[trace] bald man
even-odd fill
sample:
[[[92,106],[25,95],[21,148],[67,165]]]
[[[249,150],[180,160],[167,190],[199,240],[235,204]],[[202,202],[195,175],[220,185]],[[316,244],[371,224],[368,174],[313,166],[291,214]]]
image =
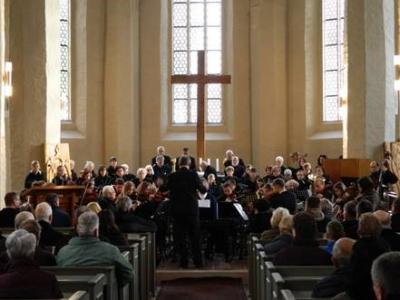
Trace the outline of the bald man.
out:
[[[389,213],[385,211],[381,210],[376,210],[373,214],[379,221],[382,226],[381,238],[383,238],[390,246],[391,250],[396,251],[400,251],[400,237],[391,227],[391,217]]]
[[[337,240],[334,246],[331,259],[335,267],[335,271],[330,275],[326,277],[319,282],[315,285],[312,293],[312,297],[316,297],[327,298],[333,297],[340,293],[344,292],[347,284],[349,283],[351,276],[350,259],[352,252],[353,247],[355,240],[348,238],[342,238]]]

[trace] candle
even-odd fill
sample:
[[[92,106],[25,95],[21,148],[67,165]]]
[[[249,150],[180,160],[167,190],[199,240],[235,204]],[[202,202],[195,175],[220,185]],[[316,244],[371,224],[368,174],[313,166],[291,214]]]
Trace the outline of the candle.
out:
[[[219,172],[219,158],[216,158],[216,171]]]
[[[199,165],[203,164],[202,163],[202,158],[200,156],[199,161]]]
[[[211,163],[211,161],[209,157],[207,160],[207,164],[210,165]]]

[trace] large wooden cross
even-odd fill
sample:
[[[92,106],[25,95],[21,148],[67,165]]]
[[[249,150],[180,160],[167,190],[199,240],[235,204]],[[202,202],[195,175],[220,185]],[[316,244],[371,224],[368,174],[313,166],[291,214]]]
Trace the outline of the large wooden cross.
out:
[[[198,51],[198,74],[184,75],[171,75],[171,84],[197,84],[197,157],[205,159],[205,129],[206,125],[205,118],[205,86],[208,84],[214,84],[218,83],[223,84],[231,84],[231,75],[219,75],[205,74],[205,50],[200,50],[202,51]]]

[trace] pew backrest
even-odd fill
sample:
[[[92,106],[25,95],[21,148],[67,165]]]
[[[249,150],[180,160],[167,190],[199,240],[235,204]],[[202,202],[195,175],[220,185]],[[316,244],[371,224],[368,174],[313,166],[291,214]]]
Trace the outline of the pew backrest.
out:
[[[104,291],[104,287],[106,284],[106,279],[104,274],[97,274],[95,275],[56,275],[57,280],[60,286],[62,292],[74,292],[78,290],[84,290],[88,292],[90,300],[98,300],[105,299]]]

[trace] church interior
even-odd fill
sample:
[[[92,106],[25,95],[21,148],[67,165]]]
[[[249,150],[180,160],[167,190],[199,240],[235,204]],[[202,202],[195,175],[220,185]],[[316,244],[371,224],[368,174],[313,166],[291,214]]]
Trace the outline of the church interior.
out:
[[[0,0],[0,299],[141,300],[156,299],[281,300],[332,299],[369,300],[400,299],[400,114],[400,0]]]

